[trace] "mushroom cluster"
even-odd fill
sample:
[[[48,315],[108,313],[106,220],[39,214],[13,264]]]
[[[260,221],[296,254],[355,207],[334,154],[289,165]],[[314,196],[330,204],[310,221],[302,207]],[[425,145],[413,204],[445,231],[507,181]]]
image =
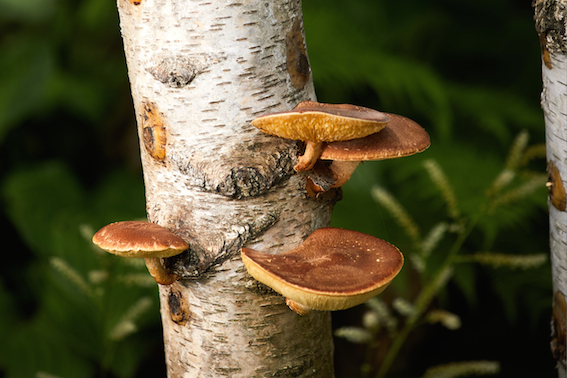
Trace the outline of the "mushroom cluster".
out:
[[[241,254],[244,265],[252,277],[285,296],[287,305],[297,313],[303,315],[313,310],[332,311],[346,309],[364,302],[383,291],[403,267],[403,256],[395,246],[381,239],[355,231],[328,227],[316,230],[300,245],[294,249],[278,255],[268,254],[248,248],[242,248]],[[306,145],[305,151],[294,168],[297,172],[306,171],[307,192],[315,193],[342,186],[350,177],[361,161],[382,160],[412,155],[428,148],[430,143],[429,135],[422,127],[408,118],[354,105],[344,104],[335,105],[304,101],[291,111],[267,114],[253,120],[252,124],[264,132],[284,138],[304,141]],[[110,224],[100,229],[93,237],[93,243],[108,252],[125,257],[143,258],[150,273],[157,283],[164,285],[172,284],[179,278],[163,266],[161,259],[179,254],[189,248],[187,242],[167,229],[154,223],[137,221],[125,221]],[[318,175],[329,178],[330,185],[321,186],[316,184],[312,178]],[[330,164],[318,163],[329,159]]]
[[[323,175],[328,174],[331,178],[332,182],[329,188],[338,188],[347,182],[360,162],[382,160],[408,156],[424,151],[430,144],[430,138],[426,130],[415,122],[405,117],[350,104],[326,104],[309,101],[302,101],[293,110],[262,115],[252,120],[251,124],[267,134],[305,142],[305,153],[299,157],[294,169],[299,172],[313,170],[317,160],[331,160],[331,164],[323,167]],[[307,183],[308,189],[318,192],[325,190],[320,186],[314,185],[312,174],[308,172]]]
[[[281,254],[274,255],[247,248],[242,248],[241,255],[244,265],[251,276],[286,297],[286,304],[298,314],[304,315],[313,310],[331,311],[346,309],[362,303],[382,292],[400,271],[403,265],[403,255],[395,246],[383,240],[363,233],[337,228],[328,227],[316,230],[300,245],[294,249]],[[252,125],[271,135],[305,142],[305,151],[294,167],[296,172],[306,171],[306,189],[310,195],[341,186],[347,182],[360,162],[390,159],[412,155],[423,151],[430,146],[430,136],[419,124],[405,117],[349,104],[323,104],[305,100],[290,111],[267,114],[253,119]],[[321,177],[329,179],[316,180]]]
[[[387,115],[378,111],[364,107],[347,104],[324,104],[311,101],[302,101],[291,111],[271,113],[257,117],[250,123],[255,127],[268,134],[284,138],[304,141],[306,145],[304,154],[300,156],[298,162],[293,168],[297,171],[303,171],[311,169],[321,154],[324,142],[336,142],[362,138],[382,130],[389,120]]]

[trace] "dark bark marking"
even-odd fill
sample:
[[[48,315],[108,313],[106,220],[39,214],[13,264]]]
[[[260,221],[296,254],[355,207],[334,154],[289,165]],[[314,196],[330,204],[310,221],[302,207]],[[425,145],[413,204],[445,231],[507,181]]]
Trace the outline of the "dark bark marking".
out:
[[[144,102],[142,105],[142,113],[140,116],[140,123],[142,130],[142,137],[145,149],[155,160],[161,163],[164,162],[166,155],[167,133],[165,123],[155,104],[150,102]]]
[[[157,80],[166,85],[173,88],[180,88],[185,86],[192,82],[196,76],[198,71],[194,64],[186,57],[178,56],[164,58],[159,62],[146,70]]]
[[[309,62],[307,57],[300,23],[298,19],[296,19],[290,31],[286,37],[286,62],[287,68],[293,87],[299,90],[303,88],[308,81],[311,73]]]
[[[215,193],[227,197],[238,199],[259,196],[266,193],[276,185],[286,180],[294,173],[293,166],[297,160],[296,156],[297,152],[296,144],[286,140],[258,134],[246,145],[241,145],[228,152],[210,151],[211,155],[207,157],[201,155],[193,160],[192,155],[186,156],[178,156],[174,151],[168,160],[187,178],[186,185],[196,187],[203,191]]]
[[[307,172],[307,183],[306,187],[309,195],[312,196],[318,196],[321,192],[325,192],[331,189],[331,187],[335,182],[330,171],[328,169],[328,163],[322,161],[318,161],[313,168],[313,169]]]
[[[561,211],[565,211],[567,206],[566,196],[566,192],[563,183],[559,170],[552,161],[549,161],[547,166],[548,174],[548,180],[547,185],[550,199],[553,206],[557,209]]]
[[[170,291],[168,297],[168,304],[171,320],[180,325],[186,324],[190,317],[190,314],[187,302],[185,300],[182,295],[181,291],[178,290],[170,286]]]
[[[271,295],[273,296],[280,297],[281,299],[281,303],[284,304],[284,300],[282,296],[278,293],[273,290],[273,289],[266,285],[257,281],[250,276],[249,275],[249,279],[244,283],[244,287],[249,290],[253,292],[257,293],[263,296]]]
[[[566,305],[565,296],[559,291],[557,291],[554,296],[552,315],[552,335],[551,348],[553,356],[556,360],[564,363],[566,356],[567,329],[566,318]]]
[[[275,224],[279,219],[279,212],[268,212],[268,213],[257,216],[250,222],[244,225],[235,225],[239,230],[236,235],[230,239],[225,235],[220,242],[220,247],[216,250],[205,250],[195,243],[193,238],[187,237],[190,248],[185,252],[179,255],[166,259],[166,267],[176,274],[182,279],[197,279],[202,277],[212,266],[219,266],[225,261],[239,252],[241,248],[251,240],[259,237]],[[186,225],[189,229],[191,225]]]
[[[552,69],[552,66],[550,54],[548,49],[547,48],[547,42],[545,34],[540,34],[539,37],[541,54],[543,62],[548,69]]]
[[[536,30],[540,36],[545,42],[543,45],[547,51],[554,53],[567,54],[567,5],[564,1],[552,0],[536,0],[532,3],[535,9],[535,26]]]

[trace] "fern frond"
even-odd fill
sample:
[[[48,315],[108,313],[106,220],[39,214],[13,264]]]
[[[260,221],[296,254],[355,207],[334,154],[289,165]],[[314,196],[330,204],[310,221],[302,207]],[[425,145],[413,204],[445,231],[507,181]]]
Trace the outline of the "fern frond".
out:
[[[147,312],[151,307],[152,303],[152,299],[146,296],[141,298],[132,305],[123,316],[119,322],[113,327],[109,334],[109,338],[112,340],[121,340],[138,330],[136,323],[140,316]]]
[[[93,284],[97,285],[102,283],[108,279],[109,275],[108,271],[104,270],[92,270],[88,272],[88,280]]]
[[[497,194],[509,184],[511,183],[516,176],[518,167],[523,166],[525,159],[525,151],[526,151],[529,139],[529,135],[527,131],[523,130],[515,138],[509,150],[504,166],[504,168],[492,183],[487,191],[487,196],[491,197]]]
[[[437,246],[442,239],[445,234],[449,229],[449,225],[445,222],[440,222],[433,227],[426,236],[423,241],[421,247],[421,255],[425,258],[429,257],[431,253]]]
[[[432,181],[437,187],[439,189],[447,207],[448,215],[453,219],[458,219],[461,213],[459,208],[457,199],[453,189],[447,177],[438,163],[432,159],[428,159],[423,164]]]
[[[546,147],[545,143],[540,143],[534,145],[528,146],[524,152],[523,156],[520,163],[520,166],[524,166],[533,160],[538,159],[542,159],[546,158]]]
[[[390,333],[395,331],[397,327],[397,319],[393,316],[386,303],[377,297],[373,297],[364,304],[369,308],[371,313],[375,314],[379,321],[381,326],[384,326]]]
[[[473,254],[459,257],[461,262],[475,262],[497,268],[506,267],[512,269],[527,269],[539,267],[548,261],[548,255],[544,253],[525,255],[513,255],[500,253],[482,252],[478,252]]]
[[[362,323],[365,329],[369,330],[374,331],[379,329],[381,325],[381,320],[377,314],[375,312],[371,311],[367,311],[363,314],[362,319]]]
[[[98,255],[102,256],[107,254],[107,252],[103,250],[94,244],[92,242],[92,238],[95,233],[95,231],[91,224],[81,224],[78,226],[80,235],[87,241],[88,241],[90,246],[94,252]]]
[[[449,231],[449,225],[445,222],[440,222],[433,227],[426,236],[421,243],[419,247],[419,253],[413,254],[408,255],[409,260],[412,264],[415,269],[420,273],[422,273],[426,270],[427,260],[431,253],[437,246],[442,239],[446,232]]]
[[[405,232],[417,246],[420,242],[420,232],[419,227],[411,217],[409,214],[395,198],[380,186],[374,186],[371,191],[372,196],[375,201],[379,203],[389,211],[392,216]]]
[[[138,331],[136,324],[132,321],[122,321],[113,328],[109,334],[109,339],[116,341],[121,340],[125,338],[129,335],[134,333]]]
[[[545,187],[547,180],[547,175],[541,174],[535,174],[524,182],[515,188],[503,194],[496,198],[492,201],[490,211],[494,211],[496,207],[509,204],[513,202],[522,200],[539,189]]]
[[[413,267],[417,272],[421,273],[425,272],[426,268],[426,261],[423,257],[422,255],[412,253],[407,256]]]
[[[405,317],[409,317],[413,316],[416,312],[415,306],[410,302],[400,297],[397,297],[392,303],[392,307],[401,315]]]
[[[79,230],[80,234],[85,240],[90,241],[91,241],[93,236],[95,233],[94,229],[93,228],[90,224],[80,224],[79,226]]]
[[[455,330],[461,328],[461,320],[459,316],[446,310],[437,309],[429,311],[425,317],[425,319],[427,322],[432,324],[439,323],[449,330]]]
[[[499,173],[492,183],[489,188],[486,192],[487,197],[491,197],[495,195],[505,188],[509,184],[511,183],[516,176],[516,171],[511,169],[505,168]]]
[[[434,280],[424,288],[420,296],[419,300],[415,303],[415,307],[421,309],[422,311],[428,306],[432,299],[441,287],[445,286],[448,281],[451,277],[453,273],[452,267],[447,267],[434,276]]]
[[[505,164],[505,169],[513,171],[516,170],[522,161],[523,156],[529,140],[529,135],[526,130],[522,130],[516,137],[513,142],[509,150],[507,158]]]
[[[345,327],[340,327],[334,331],[334,335],[337,337],[343,338],[350,342],[360,344],[365,344],[369,343],[373,340],[373,336],[371,332],[363,328],[357,327],[347,326]]]
[[[456,362],[439,365],[432,367],[431,366],[421,378],[454,378],[472,375],[489,375],[498,374],[500,371],[500,366],[499,362],[493,361],[468,361],[464,362]]]
[[[41,371],[37,371],[35,375],[35,378],[62,378],[59,376],[55,375],[45,372]]]
[[[94,297],[94,292],[92,288],[76,269],[75,269],[70,265],[63,259],[59,257],[51,257],[50,262],[51,266],[69,280],[73,285],[81,290],[85,294],[90,297]]]

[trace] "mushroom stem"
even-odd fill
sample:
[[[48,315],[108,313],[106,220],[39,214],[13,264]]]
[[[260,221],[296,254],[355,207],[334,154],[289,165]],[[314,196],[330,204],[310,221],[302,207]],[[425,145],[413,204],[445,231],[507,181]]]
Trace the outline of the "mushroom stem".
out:
[[[298,172],[303,171],[310,170],[314,165],[321,154],[323,147],[323,142],[317,142],[307,141],[306,144],[305,151],[303,155],[299,157],[298,163],[294,166],[294,170]]]
[[[178,276],[175,274],[169,272],[161,263],[160,258],[156,257],[146,257],[145,260],[146,266],[150,274],[158,284],[165,285],[169,285],[173,283],[178,280]]]
[[[336,188],[340,187],[346,183],[354,172],[358,165],[359,165],[360,161],[333,161],[329,168],[332,174],[335,182],[330,188]]]
[[[298,314],[303,316],[308,314],[313,311],[312,309],[289,298],[286,298],[286,303],[289,308]]]

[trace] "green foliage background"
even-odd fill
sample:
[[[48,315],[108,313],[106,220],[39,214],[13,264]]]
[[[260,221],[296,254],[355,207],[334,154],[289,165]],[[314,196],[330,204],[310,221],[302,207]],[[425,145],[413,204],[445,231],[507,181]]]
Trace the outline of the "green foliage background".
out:
[[[0,376],[9,378],[32,377],[128,377],[165,376],[156,290],[141,267],[98,252],[88,241],[95,229],[112,221],[145,217],[144,198],[134,121],[115,3],[111,0],[0,0],[0,223],[5,244],[0,272]],[[423,168],[424,160],[434,159],[447,175],[464,218],[473,218],[487,198],[486,191],[505,167],[509,149],[518,133],[527,132],[532,146],[544,142],[544,126],[538,98],[541,89],[539,48],[529,1],[369,0],[304,0],[305,28],[315,84],[320,102],[349,102],[405,115],[421,123],[433,137],[430,150],[410,158],[363,164],[344,188],[344,198],[335,208],[333,224],[379,236],[410,252],[415,247],[387,210],[372,198],[371,189],[378,184],[394,196],[408,211],[424,235],[436,224],[450,219],[441,196]],[[551,298],[550,263],[528,270],[498,269],[483,265],[457,264],[453,278],[431,304],[458,314],[463,326],[454,332],[437,325],[419,326],[408,339],[392,369],[393,376],[422,376],[428,367],[453,361],[500,360],[502,377],[555,377],[549,349]],[[546,190],[542,185],[482,218],[462,247],[464,253],[484,251],[526,255],[548,251]],[[367,348],[336,338],[337,377],[358,377]],[[396,296],[412,301],[422,283],[407,262],[404,274],[382,297],[388,303]],[[509,188],[520,187],[528,175],[545,173],[545,159],[536,154],[513,180]],[[335,327],[360,324],[364,306],[334,314]],[[451,244],[451,234],[432,251],[432,270]],[[378,364],[391,341],[385,337],[369,360]]]

